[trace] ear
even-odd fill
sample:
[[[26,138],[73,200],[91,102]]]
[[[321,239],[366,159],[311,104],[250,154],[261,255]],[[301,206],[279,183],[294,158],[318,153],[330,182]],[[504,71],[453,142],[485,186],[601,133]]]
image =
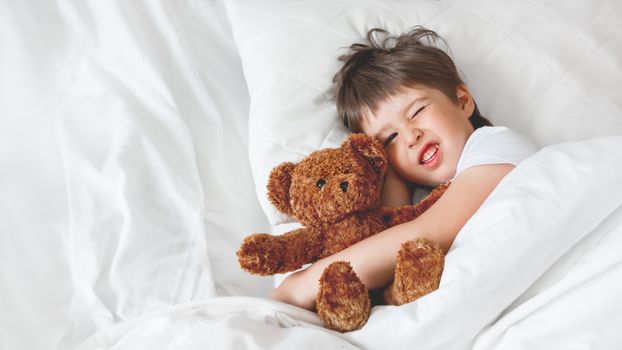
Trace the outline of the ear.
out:
[[[268,192],[268,197],[271,203],[279,210],[285,214],[293,217],[293,211],[290,204],[290,197],[289,193],[291,185],[291,177],[296,165],[290,162],[285,162],[273,168],[270,174],[267,186]]]
[[[386,170],[387,163],[385,151],[382,145],[371,137],[360,133],[350,135],[347,140],[343,143],[341,147],[358,159],[362,160],[370,165],[374,172],[382,177]]]
[[[471,93],[467,87],[463,83],[457,87],[456,91],[456,95],[458,102],[458,104],[465,117],[468,118],[474,113],[475,103]]]

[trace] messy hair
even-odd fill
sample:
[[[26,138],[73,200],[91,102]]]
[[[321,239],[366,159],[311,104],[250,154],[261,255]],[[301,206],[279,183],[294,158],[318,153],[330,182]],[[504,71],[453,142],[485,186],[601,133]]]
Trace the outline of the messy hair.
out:
[[[378,103],[399,92],[402,88],[420,84],[439,90],[454,102],[458,104],[457,88],[464,84],[457,71],[455,64],[446,52],[436,46],[439,41],[447,46],[446,42],[435,32],[420,26],[417,26],[398,36],[391,36],[385,29],[373,28],[367,32],[367,43],[356,43],[351,45],[349,53],[340,56],[339,61],[343,62],[343,67],[332,77],[335,88],[335,100],[338,114],[345,126],[353,132],[362,132],[361,119],[368,109],[374,111]],[[482,117],[475,103],[474,111],[469,120],[475,129],[484,126],[491,126],[490,121]]]

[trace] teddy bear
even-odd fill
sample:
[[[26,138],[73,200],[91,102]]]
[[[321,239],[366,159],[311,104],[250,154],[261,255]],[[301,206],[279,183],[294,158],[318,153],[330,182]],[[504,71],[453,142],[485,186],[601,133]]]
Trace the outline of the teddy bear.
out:
[[[268,197],[277,209],[298,221],[302,227],[278,236],[262,233],[253,234],[245,238],[237,253],[240,266],[249,273],[257,275],[272,275],[298,270],[304,265],[333,254],[390,227],[416,218],[431,206],[450,185],[443,183],[417,204],[398,207],[383,207],[379,205],[382,186],[387,166],[387,159],[383,146],[372,138],[363,134],[352,134],[337,148],[327,148],[314,151],[297,163],[285,162],[272,169],[268,182]],[[360,329],[368,319],[372,303],[372,296],[379,295],[383,303],[397,305],[408,303],[438,288],[444,262],[444,253],[439,245],[429,240],[419,238],[403,243],[397,255],[397,262],[393,282],[382,290],[371,293],[360,280],[350,264],[344,261],[333,262],[323,271],[316,300],[316,310],[325,327],[342,332]]]

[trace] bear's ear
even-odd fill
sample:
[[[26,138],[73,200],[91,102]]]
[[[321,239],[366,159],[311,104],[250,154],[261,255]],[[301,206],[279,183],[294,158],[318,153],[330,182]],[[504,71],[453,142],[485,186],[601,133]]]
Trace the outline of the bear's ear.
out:
[[[289,192],[290,190],[292,173],[296,166],[294,163],[289,162],[285,162],[273,168],[270,174],[267,187],[268,189],[268,197],[271,203],[279,210],[286,215],[293,216],[293,211],[290,202],[290,197]]]
[[[370,165],[374,172],[382,177],[386,171],[387,163],[385,151],[382,145],[371,137],[364,134],[359,133],[350,135],[342,145],[345,150],[350,153],[358,159],[366,162]]]

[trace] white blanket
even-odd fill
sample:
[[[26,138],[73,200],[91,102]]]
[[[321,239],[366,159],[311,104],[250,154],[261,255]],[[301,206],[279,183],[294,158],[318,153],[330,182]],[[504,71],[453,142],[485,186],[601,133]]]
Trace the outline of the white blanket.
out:
[[[622,136],[555,145],[544,149],[521,164],[506,177],[459,234],[449,254],[439,290],[413,303],[401,307],[387,306],[375,307],[368,322],[362,330],[342,335],[319,327],[315,314],[290,306],[263,299],[239,298],[218,298],[179,307],[121,324],[97,334],[82,345],[81,349],[102,348],[127,349],[153,348],[155,344],[188,349],[218,348],[275,349],[359,348],[364,349],[434,349],[548,349],[552,348],[613,349],[622,342],[622,336],[618,331],[622,323],[622,300],[618,297],[622,291],[622,256],[618,253],[622,248],[622,174],[617,169],[622,160]]]
[[[161,1],[101,1],[97,0],[25,1],[0,0],[0,349],[71,349],[100,329],[174,305],[217,295],[266,295],[273,284],[269,279],[251,278],[240,269],[234,256],[241,239],[254,230],[268,231],[268,224],[257,202],[248,161],[248,92],[223,5],[219,0]]]

